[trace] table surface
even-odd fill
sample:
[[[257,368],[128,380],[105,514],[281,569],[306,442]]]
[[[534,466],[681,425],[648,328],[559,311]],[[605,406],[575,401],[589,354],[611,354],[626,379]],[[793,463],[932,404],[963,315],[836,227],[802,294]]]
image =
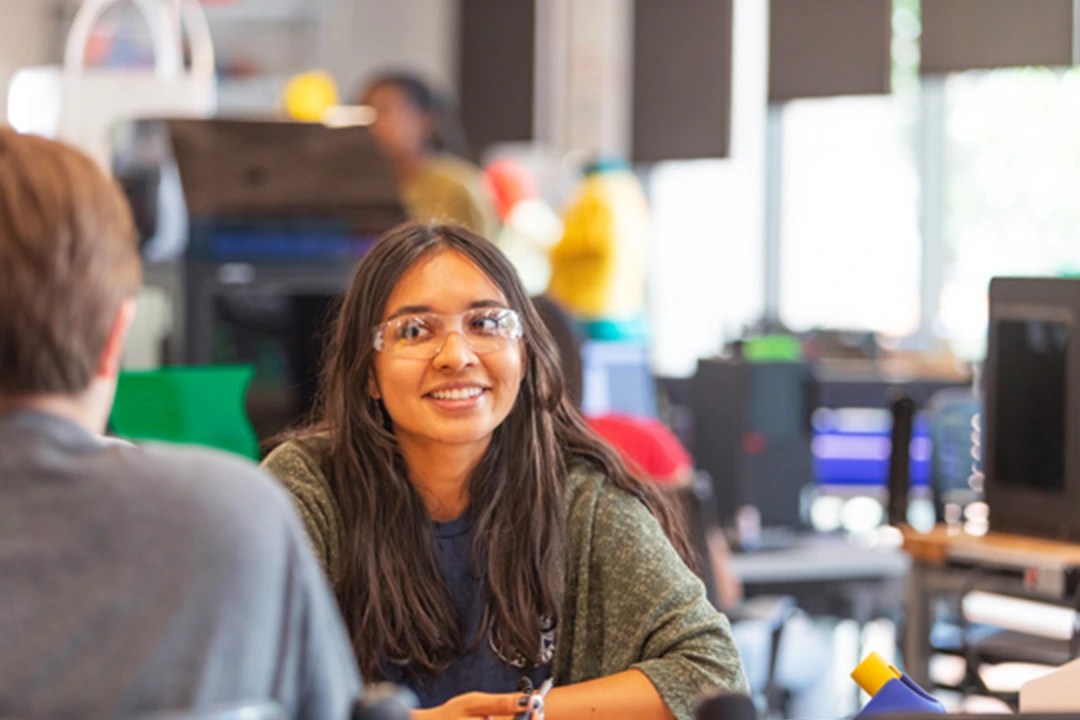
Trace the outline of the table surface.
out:
[[[1024,588],[1026,580],[1000,580],[1001,587],[985,587],[982,582],[976,587],[970,583],[970,574],[949,561],[960,559],[963,565],[1009,566],[1013,569],[1048,567],[1080,566],[1080,545],[992,532],[980,537],[965,534],[940,525],[927,534],[904,528],[904,550],[913,562],[907,593],[905,634],[903,642],[904,658],[908,673],[915,682],[925,687],[930,687],[929,661],[933,650],[930,641],[931,629],[936,619],[934,600],[941,593],[956,594],[978,589],[1009,594],[1009,587]]]
[[[905,577],[910,567],[910,558],[899,550],[869,549],[855,546],[842,537],[831,536],[811,537],[795,539],[791,547],[739,553],[733,555],[733,568],[744,584],[823,582],[865,579],[888,579]]]
[[[1037,558],[1050,558],[1071,565],[1080,566],[1080,545],[1036,538],[993,533],[980,537],[969,535],[939,524],[930,533],[920,533],[908,528],[904,529],[904,550],[914,561],[943,567],[951,553],[979,551],[1002,560],[1014,560],[1021,563]]]

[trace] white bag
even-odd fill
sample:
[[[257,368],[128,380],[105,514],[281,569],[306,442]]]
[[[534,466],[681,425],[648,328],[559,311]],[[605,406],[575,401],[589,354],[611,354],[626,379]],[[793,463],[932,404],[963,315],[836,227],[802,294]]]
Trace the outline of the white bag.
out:
[[[155,61],[155,69],[84,68],[85,52],[92,28],[104,11],[118,0],[85,0],[77,13],[67,40],[62,68],[53,66],[26,68],[18,71],[10,83],[8,108],[9,122],[15,129],[65,141],[83,150],[108,170],[111,152],[110,131],[118,121],[146,117],[209,117],[217,110],[213,47],[206,16],[198,0],[133,0],[151,29]],[[186,28],[192,53],[191,69],[183,68],[181,37]]]

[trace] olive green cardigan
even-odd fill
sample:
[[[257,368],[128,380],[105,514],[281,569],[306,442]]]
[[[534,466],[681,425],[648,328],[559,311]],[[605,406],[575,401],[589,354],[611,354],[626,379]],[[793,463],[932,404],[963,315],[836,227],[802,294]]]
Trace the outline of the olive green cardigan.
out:
[[[726,618],[707,601],[703,585],[681,560],[647,507],[637,498],[607,482],[604,476],[583,468],[571,472],[567,484],[567,572],[564,604],[557,628],[553,676],[557,685],[581,682],[636,668],[648,677],[678,720],[692,720],[696,697],[713,689],[749,693],[747,680]],[[273,451],[263,465],[288,488],[306,525],[316,553],[334,584],[340,579],[342,522],[326,478],[315,458],[292,442]]]

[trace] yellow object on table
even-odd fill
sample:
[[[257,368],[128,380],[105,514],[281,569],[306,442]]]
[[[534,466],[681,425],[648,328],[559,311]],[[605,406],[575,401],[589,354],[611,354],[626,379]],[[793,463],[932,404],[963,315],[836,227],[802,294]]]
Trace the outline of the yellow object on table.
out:
[[[284,105],[287,113],[293,119],[306,122],[321,122],[327,110],[340,102],[336,82],[330,74],[324,71],[317,70],[299,74],[289,79],[284,90]]]
[[[875,696],[884,685],[891,680],[901,678],[902,674],[897,669],[887,662],[877,652],[871,652],[855,669],[851,674],[852,679],[870,696]]]

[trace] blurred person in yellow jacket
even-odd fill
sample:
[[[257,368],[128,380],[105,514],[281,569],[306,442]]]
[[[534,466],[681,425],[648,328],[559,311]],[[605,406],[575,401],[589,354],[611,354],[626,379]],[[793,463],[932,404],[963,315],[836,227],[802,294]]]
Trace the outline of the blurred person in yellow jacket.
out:
[[[498,228],[493,202],[480,170],[465,159],[465,141],[447,101],[420,79],[407,73],[392,73],[379,76],[368,84],[361,97],[361,102],[375,111],[372,133],[390,162],[398,183],[402,202],[411,217],[421,222],[461,225],[487,238],[493,238]]]
[[[604,340],[639,340],[644,338],[644,305],[646,246],[649,232],[647,202],[639,182],[628,166],[620,160],[601,160],[587,168],[583,182],[564,216],[564,231],[561,239],[551,250],[551,278],[547,293],[566,308],[581,325],[587,337]]]

